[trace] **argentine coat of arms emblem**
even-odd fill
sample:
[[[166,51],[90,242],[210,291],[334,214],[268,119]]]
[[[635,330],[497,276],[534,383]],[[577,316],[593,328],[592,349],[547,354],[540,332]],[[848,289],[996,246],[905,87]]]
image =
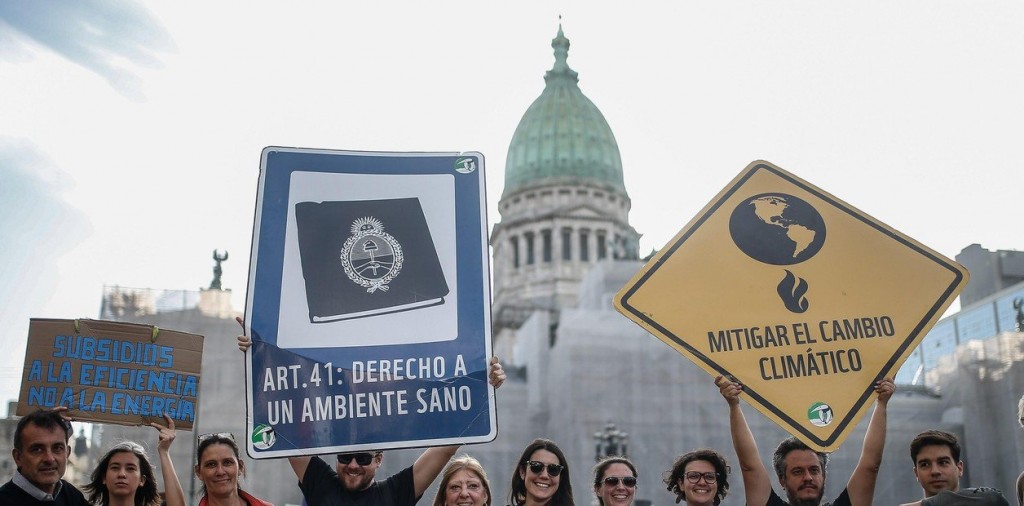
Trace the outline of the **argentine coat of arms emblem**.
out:
[[[381,221],[371,216],[356,219],[350,228],[351,234],[344,244],[340,253],[340,257],[345,273],[351,281],[366,288],[367,293],[373,293],[377,291],[386,292],[389,288],[388,284],[401,272],[404,256],[400,243],[392,236],[384,231],[384,226]]]

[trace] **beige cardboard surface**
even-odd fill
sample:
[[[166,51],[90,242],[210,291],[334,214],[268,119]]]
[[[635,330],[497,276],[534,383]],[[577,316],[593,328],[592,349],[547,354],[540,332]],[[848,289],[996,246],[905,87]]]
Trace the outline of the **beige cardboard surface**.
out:
[[[163,413],[170,414],[178,429],[191,430],[197,411],[204,336],[158,328],[154,339],[154,327],[150,325],[95,320],[31,319],[20,396],[16,414],[24,415],[41,408],[68,406],[70,416],[77,420],[139,426],[154,421],[164,423]]]
[[[839,446],[874,401],[873,384],[881,378],[892,377],[969,280],[966,269],[811,184],[767,162],[754,162],[745,169],[665,246],[615,297],[616,309],[713,375],[731,375],[745,387],[742,397],[775,422],[813,448],[830,452]]]

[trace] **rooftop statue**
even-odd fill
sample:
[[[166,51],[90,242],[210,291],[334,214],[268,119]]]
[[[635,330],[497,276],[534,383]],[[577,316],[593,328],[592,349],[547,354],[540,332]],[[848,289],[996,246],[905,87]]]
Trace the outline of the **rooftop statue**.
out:
[[[228,260],[228,253],[226,250],[223,255],[219,255],[216,249],[213,252],[213,258],[216,263],[213,269],[214,276],[209,287],[211,289],[222,290],[221,280],[222,272],[221,262]]]

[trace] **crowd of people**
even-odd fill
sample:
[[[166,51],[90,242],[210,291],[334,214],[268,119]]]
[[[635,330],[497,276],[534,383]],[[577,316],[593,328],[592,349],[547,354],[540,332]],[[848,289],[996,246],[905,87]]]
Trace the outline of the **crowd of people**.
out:
[[[166,424],[151,423],[158,434],[157,447],[164,493],[160,496],[153,465],[142,446],[133,442],[118,443],[103,456],[82,492],[62,478],[70,451],[71,425],[60,409],[36,412],[21,418],[15,430],[13,455],[18,468],[12,480],[0,487],[0,505],[76,506],[81,505],[185,506],[185,498],[168,452],[176,436],[173,420],[166,416]],[[459,446],[427,448],[412,465],[380,481],[375,475],[385,456],[382,451],[335,454],[329,463],[319,455],[288,458],[306,503],[311,506],[414,506],[437,478],[441,478],[432,506],[492,506],[493,497],[488,474],[477,460],[468,455],[455,456]],[[776,492],[740,406],[743,386],[721,375],[714,381],[729,408],[729,421],[737,466],[748,506],[871,506],[881,464],[886,431],[887,405],[896,388],[889,378],[875,384],[877,402],[868,425],[859,461],[841,493],[831,503],[824,500],[828,454],[815,451],[794,437],[783,440],[775,450],[771,462],[785,499]],[[956,436],[935,429],[919,433],[910,446],[914,472],[922,489],[922,499],[910,505],[937,506],[970,505],[1009,505],[1003,494],[994,488],[959,488],[964,469]],[[555,442],[538,437],[525,448],[511,474],[508,506],[575,506],[568,460]],[[239,483],[246,470],[233,436],[228,433],[199,435],[193,472],[202,485],[200,506],[273,506],[243,490]],[[667,490],[688,506],[719,506],[728,497],[732,469],[725,454],[704,447],[680,455],[663,475]],[[593,493],[600,506],[630,506],[634,501],[638,475],[635,464],[624,456],[609,456],[593,467]],[[497,360],[492,358],[488,379],[496,388],[504,382],[505,374]],[[1020,405],[1021,422],[1024,426],[1024,398]],[[1024,506],[1021,489],[1018,482],[1018,501]],[[240,348],[248,347],[245,339],[240,337]]]

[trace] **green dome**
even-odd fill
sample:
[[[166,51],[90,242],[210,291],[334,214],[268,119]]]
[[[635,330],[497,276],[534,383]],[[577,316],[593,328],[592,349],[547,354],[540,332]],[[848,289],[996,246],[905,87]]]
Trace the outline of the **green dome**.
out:
[[[587,182],[625,191],[620,153],[612,131],[599,109],[578,88],[578,74],[569,67],[566,61],[570,44],[560,26],[557,35],[552,41],[555,58],[554,67],[545,74],[545,89],[526,111],[518,125],[510,144],[506,161],[504,195],[529,187],[562,182],[578,183]]]

